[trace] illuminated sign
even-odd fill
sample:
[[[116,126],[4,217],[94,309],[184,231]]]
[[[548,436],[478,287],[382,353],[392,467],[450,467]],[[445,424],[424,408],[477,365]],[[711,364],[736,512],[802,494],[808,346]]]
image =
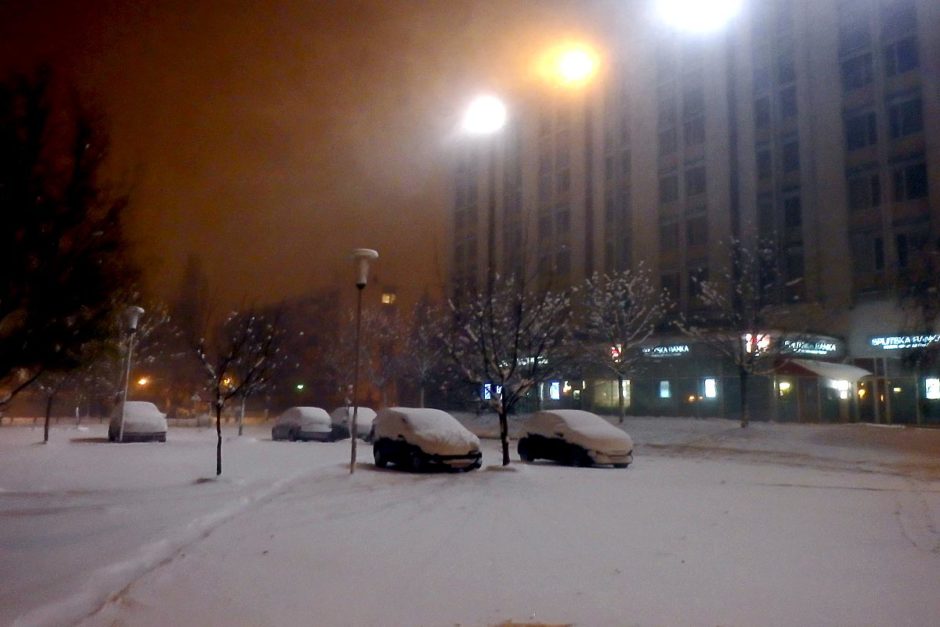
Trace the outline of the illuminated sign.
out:
[[[871,338],[870,343],[872,347],[882,349],[887,351],[917,348],[921,348],[940,341],[940,334],[926,334],[922,335],[888,336],[880,336]]]
[[[644,356],[657,358],[662,357],[679,356],[690,352],[690,348],[688,344],[675,344],[671,345],[661,345],[650,347],[644,347],[642,350]]]
[[[839,348],[836,342],[829,340],[784,340],[784,349],[788,352],[796,354],[823,356],[837,352]]]

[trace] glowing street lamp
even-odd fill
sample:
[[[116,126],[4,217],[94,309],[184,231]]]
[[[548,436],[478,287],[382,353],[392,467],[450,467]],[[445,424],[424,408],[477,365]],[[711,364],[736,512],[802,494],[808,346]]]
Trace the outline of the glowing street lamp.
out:
[[[542,55],[539,65],[539,73],[548,82],[564,88],[580,88],[590,83],[598,73],[599,65],[599,56],[595,49],[587,44],[578,42],[573,43],[569,42],[552,48]]]
[[[703,33],[718,31],[740,12],[743,0],[657,0],[656,7],[659,17],[666,23],[679,30]]]
[[[354,373],[352,397],[353,407],[353,415],[349,427],[351,438],[351,451],[350,474],[354,473],[356,457],[358,398],[358,385],[360,350],[362,291],[366,287],[368,278],[369,262],[378,259],[378,252],[372,249],[360,248],[352,251],[353,260],[356,264],[356,273],[357,301],[354,364]]]
[[[495,95],[487,94],[476,97],[468,106],[463,117],[461,127],[464,132],[470,135],[491,135],[498,132],[505,126],[508,116],[506,106],[502,100]]]

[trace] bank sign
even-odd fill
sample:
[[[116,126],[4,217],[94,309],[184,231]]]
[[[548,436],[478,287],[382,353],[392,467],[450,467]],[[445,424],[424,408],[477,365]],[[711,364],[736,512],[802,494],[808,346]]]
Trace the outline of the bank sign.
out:
[[[921,335],[876,336],[871,338],[870,343],[872,347],[887,351],[901,350],[926,347],[935,343],[940,342],[940,334],[923,334]]]

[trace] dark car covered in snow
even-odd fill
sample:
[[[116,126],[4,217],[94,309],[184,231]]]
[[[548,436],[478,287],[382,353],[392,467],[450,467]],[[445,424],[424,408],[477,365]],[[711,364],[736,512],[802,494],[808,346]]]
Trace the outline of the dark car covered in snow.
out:
[[[633,443],[630,436],[601,417],[590,412],[578,410],[552,410],[538,412],[529,418],[522,427],[523,435],[518,442],[518,454],[523,461],[546,459],[565,464],[578,466],[609,465],[619,468],[626,468],[633,460]]]
[[[374,437],[373,446],[374,459],[377,467],[384,468],[389,464],[416,472],[434,469],[459,470],[472,470],[480,467],[482,459],[479,439],[449,414],[441,410],[425,408],[405,408],[398,407],[382,409],[377,415],[373,424]]]

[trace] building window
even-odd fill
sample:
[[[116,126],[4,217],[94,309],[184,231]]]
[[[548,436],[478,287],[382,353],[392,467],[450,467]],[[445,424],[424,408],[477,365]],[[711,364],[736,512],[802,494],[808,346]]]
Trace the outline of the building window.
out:
[[[842,3],[839,8],[839,43],[840,53],[844,54],[851,51],[869,46],[871,42],[871,35],[869,23],[870,16],[865,5],[857,0],[851,0]]]
[[[686,170],[685,177],[686,196],[693,196],[705,193],[706,189],[706,174],[704,166],[700,166]]]
[[[802,214],[801,199],[799,195],[792,195],[784,198],[783,202],[784,216],[784,224],[786,228],[799,228],[802,224]]]
[[[673,173],[662,177],[661,176],[659,183],[659,195],[660,203],[668,203],[676,201],[678,198],[678,178],[677,174]]]
[[[916,30],[917,22],[916,8],[913,0],[891,0],[882,7],[881,13],[882,25],[881,31],[883,39],[891,39]]]
[[[668,97],[670,98],[661,99],[659,103],[658,116],[658,125],[661,127],[671,126],[675,124],[676,120],[676,106],[674,97]]]
[[[881,202],[881,187],[880,178],[878,173],[863,173],[865,174],[853,175],[848,178],[848,188],[849,208],[854,211],[863,210],[880,206]]]
[[[754,105],[755,127],[760,130],[767,129],[770,127],[771,121],[771,109],[770,98],[765,96],[760,98],[755,101]]]
[[[690,269],[688,273],[688,292],[691,297],[699,298],[701,295],[703,290],[703,286],[708,280],[709,276],[708,267],[697,267],[699,268]]]
[[[671,390],[670,381],[664,380],[659,382],[659,397],[662,399],[667,399],[671,398]]]
[[[661,130],[658,134],[660,156],[668,155],[676,152],[677,148],[677,132],[675,127]]]
[[[772,157],[770,149],[767,147],[763,147],[758,149],[756,157],[757,175],[759,180],[766,180],[772,178]]]
[[[671,301],[675,302],[679,300],[680,292],[679,294],[680,281],[678,273],[672,272],[661,274],[660,280],[661,286],[663,291]]]
[[[788,48],[781,51],[776,60],[777,76],[777,80],[778,84],[786,84],[794,82],[796,79],[793,48]]]
[[[796,91],[796,86],[791,86],[781,90],[779,94],[780,110],[780,117],[785,120],[793,118],[797,116],[798,110]]]
[[[683,118],[688,119],[703,112],[705,107],[704,88],[700,85],[686,89],[683,94]]]
[[[391,305],[395,303],[397,297],[395,293],[385,292],[381,294],[381,303],[387,305]]]
[[[918,97],[901,102],[889,104],[888,109],[890,132],[892,138],[895,139],[922,131],[923,127],[922,104],[922,98]]]
[[[843,92],[847,92],[867,86],[873,81],[873,71],[872,58],[871,54],[867,53],[844,61],[841,65],[841,75]]]
[[[717,379],[713,378],[705,378],[703,381],[703,385],[704,397],[708,399],[712,399],[717,398],[718,392]]]
[[[888,44],[884,50],[884,61],[886,73],[888,77],[899,75],[911,70],[916,69],[919,65],[919,56],[916,39],[912,37]]]
[[[877,143],[877,125],[875,112],[869,111],[852,117],[846,118],[845,122],[846,144],[846,149],[850,151],[860,149],[870,145]]]
[[[708,244],[708,224],[706,216],[697,216],[688,219],[686,224],[687,238],[687,242],[688,246],[703,246]]]
[[[678,247],[679,241],[679,226],[677,222],[673,222],[660,225],[660,248],[661,252],[672,251]]]
[[[902,165],[895,168],[893,173],[894,191],[894,199],[897,201],[903,201],[924,198],[928,196],[928,185],[926,164],[923,162]]]
[[[784,173],[791,173],[799,170],[800,166],[799,143],[797,140],[790,140],[782,145],[782,167]]]
[[[570,272],[571,264],[571,260],[570,251],[565,247],[557,253],[555,260],[555,271],[561,275],[566,275]]]
[[[884,248],[882,238],[874,236],[872,233],[862,232],[852,234],[851,241],[853,263],[856,273],[863,273],[879,272],[884,269]]]
[[[705,140],[705,120],[704,116],[698,116],[689,120],[684,123],[684,137],[685,147],[703,144]]]

